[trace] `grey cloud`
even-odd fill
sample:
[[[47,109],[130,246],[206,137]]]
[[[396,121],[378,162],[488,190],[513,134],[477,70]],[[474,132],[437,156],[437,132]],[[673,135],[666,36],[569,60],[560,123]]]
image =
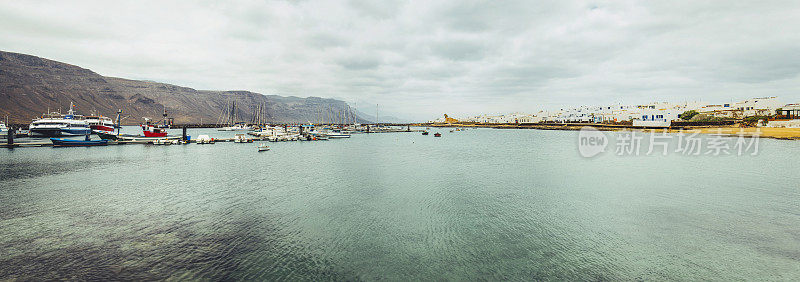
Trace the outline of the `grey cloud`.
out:
[[[365,56],[362,54],[354,54],[347,57],[339,59],[337,62],[338,64],[346,69],[353,70],[368,70],[377,68],[381,63],[380,59],[373,57]]]
[[[696,98],[708,101],[750,96],[777,95],[787,102],[799,102],[800,44],[800,2],[772,2],[689,1],[681,2],[565,1],[452,1],[363,1],[359,0],[198,2],[162,1],[112,2],[89,0],[64,2],[4,1],[0,5],[0,45],[4,50],[32,54],[89,68],[104,75],[153,80],[201,89],[241,89],[281,95],[336,97],[361,105],[381,104],[383,110],[422,120],[446,112],[457,115],[523,110],[536,111],[544,105],[554,106],[597,103],[665,101]]]
[[[478,60],[484,58],[487,51],[486,46],[483,42],[479,42],[460,40],[453,40],[434,44],[433,51],[437,56],[452,60]]]
[[[744,83],[760,83],[786,79],[796,78],[800,72],[800,46],[788,46],[781,48],[768,47],[758,50],[753,50],[746,52],[742,52],[723,59],[727,59],[718,68],[709,70],[710,74],[718,78],[722,81],[732,81]]]
[[[308,44],[313,47],[321,48],[344,47],[349,45],[350,41],[345,38],[335,35],[329,32],[320,32],[308,36],[307,41]]]
[[[349,2],[350,6],[357,10],[360,14],[364,16],[371,17],[379,19],[383,19],[390,18],[396,16],[403,2],[401,1],[388,0],[380,1],[356,0],[350,0]]]
[[[108,36],[103,32],[91,27],[82,26],[82,27],[75,26],[48,19],[37,18],[33,15],[25,14],[21,14],[17,11],[5,8],[0,5],[0,24],[3,28],[3,33],[13,33],[17,36],[30,37],[57,38],[62,40],[77,39],[100,39]]]

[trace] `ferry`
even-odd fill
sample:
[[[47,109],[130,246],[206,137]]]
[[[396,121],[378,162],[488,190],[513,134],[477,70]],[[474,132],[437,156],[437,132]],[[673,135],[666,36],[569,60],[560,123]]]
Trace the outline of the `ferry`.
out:
[[[43,115],[42,117],[32,122],[29,127],[29,137],[48,137],[71,136],[79,136],[92,134],[88,123],[83,116],[74,114],[74,105],[71,103],[69,111],[66,115],[62,115],[59,113],[52,113]]]

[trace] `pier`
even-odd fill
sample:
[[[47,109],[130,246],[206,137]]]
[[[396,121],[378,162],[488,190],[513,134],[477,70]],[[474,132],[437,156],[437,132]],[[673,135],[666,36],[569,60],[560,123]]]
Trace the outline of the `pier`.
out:
[[[196,139],[189,138],[187,131],[188,128],[216,128],[214,127],[200,127],[204,125],[187,125],[189,124],[172,127],[182,129],[181,135],[173,136],[166,142],[155,142],[155,139],[129,141],[125,140],[110,140],[105,146],[138,144],[165,145],[183,145],[187,144],[198,143]],[[28,138],[20,142],[19,138],[27,137],[27,134],[18,134],[15,128],[10,128],[9,133],[4,143],[0,143],[0,148],[48,147],[52,147],[55,145],[48,138],[34,139],[32,140]],[[311,135],[301,133],[301,138],[293,139],[277,139],[266,136],[259,135],[257,130],[245,133],[251,137],[241,138],[232,137],[218,138],[211,138],[213,143],[220,142],[249,143],[257,141],[282,142],[283,141],[323,141],[328,139],[307,138]],[[349,130],[350,134],[389,133],[414,132],[420,132],[423,130],[411,129],[411,124],[365,124],[354,130]],[[292,125],[284,125],[289,128]],[[326,126],[324,125],[315,125],[318,126]],[[206,144],[204,141],[200,143]]]
[[[29,142],[0,143],[0,148],[7,148],[30,147],[50,147],[54,146],[52,142],[48,139],[43,139]],[[147,141],[112,141],[110,140],[107,146],[118,145],[140,144],[161,145],[174,145],[172,144],[154,144],[154,141],[151,140]],[[236,138],[213,138],[213,142],[235,142]],[[269,141],[262,138],[248,138],[249,142],[241,142],[244,143],[251,143],[255,141]],[[179,139],[174,140],[184,142],[181,145],[196,143],[196,140],[188,140],[184,141]]]

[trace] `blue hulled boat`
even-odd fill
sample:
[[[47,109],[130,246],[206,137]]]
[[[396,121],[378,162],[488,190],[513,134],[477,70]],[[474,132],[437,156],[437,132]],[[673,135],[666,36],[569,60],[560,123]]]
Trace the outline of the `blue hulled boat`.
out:
[[[76,140],[72,139],[54,138],[50,138],[50,139],[54,146],[61,147],[74,147],[97,146],[104,146],[108,144],[108,140],[104,139],[98,140]]]

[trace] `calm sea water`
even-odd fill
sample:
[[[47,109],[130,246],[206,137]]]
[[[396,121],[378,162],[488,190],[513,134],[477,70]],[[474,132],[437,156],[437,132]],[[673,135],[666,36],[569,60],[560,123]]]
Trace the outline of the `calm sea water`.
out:
[[[254,144],[219,143],[214,145],[159,146],[133,145],[86,148],[22,148],[0,151],[0,278],[52,279],[383,280],[800,280],[800,176],[796,161],[800,156],[800,142],[761,139],[758,156],[618,156],[608,153],[588,160],[578,155],[577,132],[476,129],[452,133],[444,129],[442,139],[413,133],[355,135],[347,140],[271,143],[272,151],[258,153]],[[214,130],[190,130],[191,134],[225,135]]]

